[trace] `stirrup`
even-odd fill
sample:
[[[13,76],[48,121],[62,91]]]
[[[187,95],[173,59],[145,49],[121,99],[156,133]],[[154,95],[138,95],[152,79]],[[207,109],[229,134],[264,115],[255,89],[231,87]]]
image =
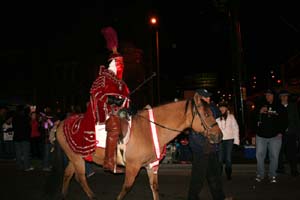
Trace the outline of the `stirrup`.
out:
[[[110,172],[114,174],[120,174],[125,173],[125,170],[124,169],[119,167],[116,165],[115,164],[113,168],[105,167],[103,165],[103,170],[106,172]]]
[[[125,173],[125,170],[124,169],[119,167],[116,165],[115,166],[113,172],[115,174],[120,174]]]

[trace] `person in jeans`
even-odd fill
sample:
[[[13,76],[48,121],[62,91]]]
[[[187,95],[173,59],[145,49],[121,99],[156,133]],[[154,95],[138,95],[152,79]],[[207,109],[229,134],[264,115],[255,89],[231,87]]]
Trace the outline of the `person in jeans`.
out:
[[[50,107],[46,107],[44,110],[45,113],[42,114],[42,131],[43,149],[42,170],[46,172],[48,172],[52,171],[53,158],[51,153],[52,145],[49,139],[49,135],[51,130],[54,126],[54,124],[55,120],[53,114],[52,116],[52,111]]]
[[[277,181],[276,179],[277,175],[276,171],[278,166],[278,160],[282,142],[282,135],[287,126],[287,113],[282,110],[280,106],[275,100],[275,92],[269,88],[265,93],[265,102],[259,109],[258,122],[257,124],[258,128],[256,136],[256,152],[257,168],[257,172],[256,181],[260,183],[265,176],[265,160],[268,151],[269,167],[268,175],[270,183],[276,183]]]
[[[12,125],[14,133],[13,139],[15,146],[16,157],[16,161],[17,169],[26,171],[30,171],[34,170],[33,166],[31,166],[30,147],[30,139],[31,129],[30,122],[31,120],[29,115],[30,111],[29,107],[25,107],[24,105],[19,105],[16,110],[16,114],[13,116]]]
[[[6,158],[15,158],[15,154],[13,138],[14,133],[13,129],[12,124],[13,115],[12,112],[8,112],[6,116],[6,119],[2,126],[3,140],[3,148],[5,155]]]
[[[85,167],[86,173],[85,173],[87,178],[89,178],[95,174],[95,172],[93,168],[93,163],[91,162],[85,161]]]
[[[238,145],[240,144],[239,133],[239,127],[237,122],[233,114],[231,113],[230,112],[228,108],[229,106],[227,102],[220,102],[219,104],[219,108],[221,112],[221,116],[218,118],[216,120],[223,134],[223,138],[220,144],[219,145],[219,159],[221,166],[221,172],[223,171],[223,167],[222,167],[225,160],[225,171],[227,178],[227,180],[231,180],[232,168],[232,153],[233,145]]]
[[[39,121],[39,115],[36,111],[30,113],[31,121],[31,135],[30,139],[31,147],[31,154],[32,158],[41,159],[42,157],[42,146],[41,135],[40,128],[41,130],[41,125]]]
[[[284,109],[287,111],[288,117],[288,126],[283,135],[283,141],[280,153],[279,160],[278,168],[277,172],[285,173],[284,172],[284,164],[285,160],[284,158],[286,155],[286,160],[288,161],[290,168],[290,174],[293,176],[299,176],[299,172],[297,168],[297,145],[300,132],[300,119],[298,111],[297,104],[293,101],[291,100],[289,91],[285,90],[281,90],[279,94],[279,97]]]

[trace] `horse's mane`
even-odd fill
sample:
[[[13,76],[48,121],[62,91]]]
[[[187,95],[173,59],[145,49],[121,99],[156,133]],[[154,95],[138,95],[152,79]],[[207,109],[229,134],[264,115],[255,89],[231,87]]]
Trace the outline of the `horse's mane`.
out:
[[[192,99],[188,99],[186,102],[185,109],[185,113],[186,115],[187,111],[190,101],[193,105],[193,103]],[[192,107],[191,108],[192,110]]]

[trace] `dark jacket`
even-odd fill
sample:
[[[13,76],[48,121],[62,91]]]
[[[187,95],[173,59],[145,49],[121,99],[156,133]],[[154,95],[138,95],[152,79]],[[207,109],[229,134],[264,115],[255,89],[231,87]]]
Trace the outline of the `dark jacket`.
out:
[[[272,103],[272,104],[267,103],[263,106],[266,106],[269,112],[265,113],[259,113],[258,115],[257,130],[257,135],[264,138],[271,138],[276,136],[280,133],[284,133],[286,129],[287,125],[287,113],[285,108],[284,110],[281,104]],[[261,110],[259,109],[258,113]]]
[[[220,109],[212,102],[211,101],[210,106],[211,110],[215,119],[219,118],[221,115]]]
[[[208,155],[208,154],[216,152],[216,148],[217,146],[213,144],[209,143],[208,139],[204,136],[203,135],[192,130],[190,130],[189,135],[189,145],[193,153],[196,153],[204,155]]]
[[[286,107],[288,115],[288,123],[287,134],[292,135],[300,135],[300,120],[298,112],[297,104],[293,102],[289,102],[287,107]]]
[[[31,130],[31,123],[30,125],[31,120],[27,112],[23,110],[19,111],[17,111],[16,115],[14,115],[12,122],[14,133],[13,141],[28,141],[30,140]]]

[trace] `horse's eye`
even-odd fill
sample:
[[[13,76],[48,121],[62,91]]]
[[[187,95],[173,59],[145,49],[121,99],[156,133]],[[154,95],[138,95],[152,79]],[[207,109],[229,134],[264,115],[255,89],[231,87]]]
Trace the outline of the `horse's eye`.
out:
[[[206,112],[205,115],[205,117],[209,117],[209,113]]]

